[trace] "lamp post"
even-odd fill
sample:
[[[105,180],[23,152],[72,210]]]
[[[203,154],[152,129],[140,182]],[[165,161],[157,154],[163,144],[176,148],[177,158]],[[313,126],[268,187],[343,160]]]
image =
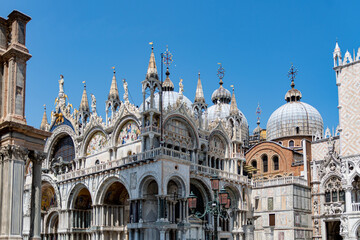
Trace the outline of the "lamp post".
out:
[[[214,193],[214,200],[210,202],[207,203],[206,206],[204,213],[202,213],[196,212],[195,215],[200,218],[204,217],[206,214],[211,213],[214,217],[214,240],[218,240],[218,217],[220,216],[224,218],[228,217],[226,210],[229,209],[231,201],[230,200],[229,195],[224,188],[220,189],[220,192],[219,190],[219,186],[220,178],[216,175],[211,178],[211,186],[212,190]],[[192,213],[193,215],[194,213],[196,208],[197,202],[197,197],[192,191],[188,198],[189,207]]]

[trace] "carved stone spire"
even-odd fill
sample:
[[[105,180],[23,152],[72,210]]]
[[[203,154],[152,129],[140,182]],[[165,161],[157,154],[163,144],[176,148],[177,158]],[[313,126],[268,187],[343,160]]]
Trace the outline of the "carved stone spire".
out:
[[[202,85],[200,77],[200,71],[198,74],[198,79],[196,93],[194,102],[205,103],[205,101]]]
[[[108,96],[108,100],[119,100],[119,94],[117,84],[115,73],[116,73],[115,68],[114,66],[113,68],[113,72],[114,72],[111,84],[110,91]]]
[[[87,95],[86,89],[86,85],[85,81],[83,81],[84,85],[84,88],[82,97],[79,109],[79,111],[88,112],[89,112],[89,105]]]
[[[231,99],[230,112],[231,115],[235,115],[239,113],[239,111],[237,105],[234,91],[234,87],[232,86],[233,88],[232,97]]]
[[[147,78],[153,77],[157,79],[158,79],[158,76],[156,64],[155,60],[153,43],[151,42],[150,44],[152,45],[151,49],[152,49],[149,62],[147,73]]]
[[[46,129],[48,124],[46,110],[46,106],[44,103],[44,111],[42,121],[40,127],[41,130],[48,130]]]

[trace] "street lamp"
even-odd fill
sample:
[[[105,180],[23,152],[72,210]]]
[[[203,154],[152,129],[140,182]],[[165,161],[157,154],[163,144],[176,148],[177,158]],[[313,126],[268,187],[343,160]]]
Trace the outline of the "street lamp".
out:
[[[211,213],[214,217],[214,240],[218,240],[218,218],[219,214],[221,218],[228,218],[228,215],[226,210],[230,208],[231,201],[229,195],[226,191],[224,187],[219,191],[219,185],[220,179],[218,176],[214,176],[210,179],[211,181],[211,186],[214,193],[214,200],[207,203],[206,206],[204,213],[202,213],[196,212],[195,215],[199,218],[203,218],[206,214]],[[192,213],[193,215],[194,213],[196,208],[197,202],[197,198],[192,191],[188,198],[189,207]]]

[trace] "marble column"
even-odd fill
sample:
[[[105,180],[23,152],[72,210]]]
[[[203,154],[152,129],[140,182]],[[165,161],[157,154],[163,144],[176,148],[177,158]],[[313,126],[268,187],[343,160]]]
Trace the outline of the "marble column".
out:
[[[347,209],[345,209],[347,213],[352,212],[352,206],[351,195],[352,187],[347,187],[345,190],[345,208]]]
[[[165,240],[165,235],[166,231],[164,230],[160,230],[160,240]]]
[[[30,152],[31,159],[33,166],[32,190],[31,193],[31,212],[30,217],[31,215],[30,228],[30,239],[41,239],[41,181],[42,165],[42,161],[45,157],[45,154],[41,155],[40,152],[36,152],[34,151],[35,152]]]
[[[2,189],[0,197],[0,231],[1,235],[6,236],[6,239],[17,239],[21,238],[23,227],[22,228],[23,208],[23,191],[24,171],[24,167],[27,157],[28,151],[26,148],[10,145],[0,148],[0,188]]]

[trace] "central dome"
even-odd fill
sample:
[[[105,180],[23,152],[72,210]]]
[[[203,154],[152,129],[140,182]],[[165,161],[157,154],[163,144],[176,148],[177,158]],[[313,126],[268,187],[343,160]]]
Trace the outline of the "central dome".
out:
[[[306,135],[311,136],[316,134],[317,132],[322,133],[323,131],[323,120],[319,112],[315,108],[308,104],[303,102],[295,101],[297,102],[289,102],[283,105],[273,112],[268,121],[267,126],[267,139],[271,140],[284,137],[298,135]]]
[[[323,130],[323,120],[319,112],[315,108],[308,104],[300,101],[302,95],[299,90],[295,89],[294,78],[292,78],[291,88],[286,94],[284,99],[288,102],[283,105],[273,112],[268,121],[267,126],[267,140],[272,140],[280,138],[294,136],[298,135],[303,136],[312,136],[318,133],[322,134]]]

